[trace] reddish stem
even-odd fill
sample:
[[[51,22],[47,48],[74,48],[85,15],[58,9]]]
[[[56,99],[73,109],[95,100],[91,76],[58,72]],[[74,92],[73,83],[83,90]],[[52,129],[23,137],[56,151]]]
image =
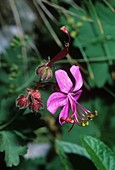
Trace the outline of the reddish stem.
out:
[[[38,81],[40,82],[34,81],[35,85],[35,89],[39,88],[37,87],[42,87],[50,85],[54,86],[58,85],[54,82],[44,82]]]
[[[52,67],[51,66],[54,62],[58,61],[63,58],[67,55],[69,51],[68,47],[65,47],[64,49],[57,54],[54,58],[50,60],[47,64],[48,67]]]
[[[70,37],[69,33],[66,28],[67,27],[63,26],[59,29],[62,31],[65,33],[66,33],[66,34],[68,37],[68,41],[65,45],[65,48],[61,51],[52,59],[50,59],[52,60],[48,62],[47,65],[48,67],[52,67],[50,66],[55,62],[56,62],[63,58],[68,54],[69,50]]]

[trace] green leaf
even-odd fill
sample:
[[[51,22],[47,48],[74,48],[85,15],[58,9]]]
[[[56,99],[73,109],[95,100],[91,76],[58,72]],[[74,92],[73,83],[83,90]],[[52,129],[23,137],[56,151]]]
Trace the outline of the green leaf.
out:
[[[92,83],[95,83],[93,84],[100,88],[103,87],[106,82],[106,81],[111,82],[111,78],[108,70],[108,64],[106,63],[96,63],[98,64],[92,63],[91,66],[94,76],[94,80],[93,80],[89,78],[90,87],[91,86],[93,86]]]
[[[59,147],[66,153],[79,154],[77,155],[84,156],[90,159],[89,155],[87,153],[84,148],[76,144],[68,142],[56,140],[56,145],[58,145],[58,147]]]
[[[1,131],[0,134],[0,150],[1,152],[5,152],[5,158],[6,164],[8,167],[17,166],[19,164],[20,160],[19,156],[23,155],[25,154],[27,149],[26,146],[23,146],[22,143],[21,137],[20,139],[17,135],[16,137],[16,134],[14,132],[8,131]]]
[[[55,145],[57,153],[58,154],[61,161],[65,169],[66,170],[72,170],[73,169],[71,164],[70,163],[68,158],[66,154],[65,154],[63,149],[59,142],[59,140],[58,142],[57,139],[55,144],[57,145]]]
[[[91,157],[93,162],[96,166],[98,170],[114,170],[115,168],[115,156],[111,149],[109,147],[99,140],[90,136],[86,136],[82,138],[82,141],[85,148]]]

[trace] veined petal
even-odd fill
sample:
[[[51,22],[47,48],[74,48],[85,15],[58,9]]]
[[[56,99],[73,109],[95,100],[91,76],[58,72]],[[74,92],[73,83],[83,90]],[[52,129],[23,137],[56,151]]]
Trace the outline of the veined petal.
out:
[[[70,69],[70,71],[72,74],[75,80],[75,85],[73,90],[74,92],[79,90],[82,86],[83,85],[83,81],[81,73],[79,69],[79,66],[77,66],[73,65]]]
[[[82,91],[83,90],[80,90],[76,92],[73,97],[74,97],[75,100],[78,100],[81,95]]]
[[[69,118],[69,113],[70,107],[69,109],[69,104],[68,101],[61,111],[59,117],[59,122],[62,126],[65,122],[64,120],[61,120],[61,118],[66,119],[68,116]]]
[[[63,106],[66,105],[67,101],[66,95],[62,93],[58,92],[54,92],[54,93],[50,95],[47,101],[47,107],[48,111],[50,111],[53,115],[57,110],[58,108]]]
[[[61,92],[68,93],[72,87],[73,85],[73,84],[70,78],[69,78],[67,73],[63,70],[57,70],[55,73],[56,79],[59,87],[61,91]]]

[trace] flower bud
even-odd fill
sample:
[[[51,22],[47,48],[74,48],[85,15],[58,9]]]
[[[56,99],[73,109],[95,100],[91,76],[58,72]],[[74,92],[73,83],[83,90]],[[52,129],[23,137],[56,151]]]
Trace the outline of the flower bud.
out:
[[[28,95],[32,95],[32,97],[38,99],[38,101],[41,97],[40,92],[36,89],[29,89],[28,87],[27,91]]]
[[[22,95],[21,95],[17,98],[16,103],[17,107],[21,109],[27,107],[28,105],[28,98],[26,96]]]
[[[16,103],[17,107],[20,109],[27,107],[31,110],[35,112],[36,112],[40,109],[44,107],[43,106],[40,92],[36,89],[33,89],[27,88],[27,94],[25,95],[21,95],[17,98]]]
[[[51,67],[47,66],[47,64],[42,64],[44,65],[40,65],[36,70],[36,73],[41,80],[47,80],[52,78],[52,71]]]
[[[36,112],[40,109],[44,107],[43,106],[41,102],[41,101],[38,100],[33,98],[32,101],[31,103],[30,101],[29,108],[29,109],[35,112]]]
[[[28,108],[29,106],[29,109],[36,112],[37,111],[43,107],[41,100],[41,96],[39,91],[36,89],[29,89],[28,87],[27,91],[29,103]]]

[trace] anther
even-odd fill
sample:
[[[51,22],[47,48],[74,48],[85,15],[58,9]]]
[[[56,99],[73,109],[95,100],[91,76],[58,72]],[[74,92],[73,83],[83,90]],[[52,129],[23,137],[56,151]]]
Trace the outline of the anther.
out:
[[[85,126],[85,123],[82,123],[81,126]]]
[[[88,120],[85,124],[85,125],[89,125],[89,124]]]
[[[98,113],[96,109],[94,112],[97,117],[98,115]]]

